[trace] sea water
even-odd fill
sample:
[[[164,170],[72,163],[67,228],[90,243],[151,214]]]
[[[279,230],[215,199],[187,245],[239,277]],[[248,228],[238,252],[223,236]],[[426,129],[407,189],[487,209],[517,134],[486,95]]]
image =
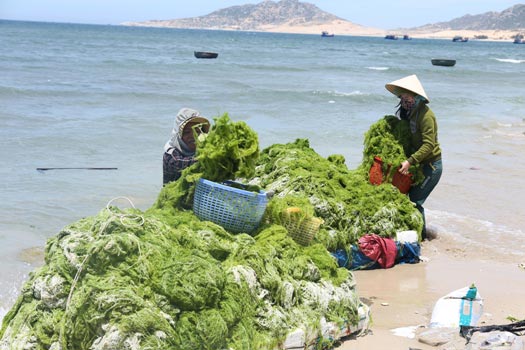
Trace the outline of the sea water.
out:
[[[442,234],[454,236],[461,245],[504,252],[518,261],[525,258],[525,239],[522,226],[525,213],[525,159],[525,46],[504,42],[433,40],[418,39],[393,41],[370,37],[304,35],[230,31],[214,31],[6,21],[0,21],[0,197],[0,318],[10,308],[29,272],[42,263],[42,251],[46,241],[67,225],[84,217],[98,214],[113,198],[128,197],[136,207],[145,210],[153,204],[162,186],[162,148],[170,134],[176,112],[182,107],[193,107],[211,119],[227,112],[234,121],[243,120],[258,133],[261,148],[305,137],[321,156],[343,154],[350,169],[361,163],[364,134],[373,122],[395,111],[398,100],[384,88],[385,83],[417,73],[429,97],[439,125],[439,138],[443,151],[444,172],[440,183],[425,204],[428,222]],[[42,167],[110,167],[118,170],[60,170],[36,171]],[[454,67],[431,66],[431,58],[449,58],[458,61]],[[193,51],[219,52],[218,58],[210,60],[195,59]],[[129,206],[126,200],[116,200],[123,207]]]

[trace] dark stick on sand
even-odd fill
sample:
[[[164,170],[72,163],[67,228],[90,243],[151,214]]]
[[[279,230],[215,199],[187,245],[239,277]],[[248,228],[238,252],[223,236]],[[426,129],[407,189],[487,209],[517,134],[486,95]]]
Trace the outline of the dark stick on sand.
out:
[[[119,168],[113,167],[50,167],[48,168],[36,168],[37,171],[60,170],[116,170]]]

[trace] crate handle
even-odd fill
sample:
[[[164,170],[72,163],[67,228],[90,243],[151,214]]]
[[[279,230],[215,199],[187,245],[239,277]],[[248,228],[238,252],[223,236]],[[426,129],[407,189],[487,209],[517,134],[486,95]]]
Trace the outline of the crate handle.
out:
[[[234,184],[239,186],[242,187],[243,190],[247,190],[248,185],[238,182],[231,180],[226,180],[221,183],[228,186]],[[275,191],[271,190],[270,191],[266,191],[264,192],[267,198],[267,199],[271,199],[275,194]]]
[[[242,183],[230,180],[225,180],[227,181],[223,181],[223,184],[228,186],[231,185],[237,185],[241,186],[243,190],[246,190],[247,187],[248,186]]]

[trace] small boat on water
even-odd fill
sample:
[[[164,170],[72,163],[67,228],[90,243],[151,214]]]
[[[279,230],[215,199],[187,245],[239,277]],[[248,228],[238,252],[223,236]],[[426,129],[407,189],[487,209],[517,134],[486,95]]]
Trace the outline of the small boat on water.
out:
[[[432,66],[433,65],[438,66],[442,66],[451,67],[455,65],[456,64],[456,60],[450,59],[431,59]]]
[[[452,41],[455,42],[468,42],[468,37],[456,36],[454,37],[453,37]]]
[[[398,39],[397,35],[389,34],[387,35],[386,35],[384,39],[393,40],[398,40]]]
[[[517,34],[515,37],[514,41],[512,42],[515,44],[525,44],[525,40],[523,35],[521,34]]]
[[[194,51],[194,55],[196,58],[213,59],[218,57],[218,53],[212,52],[198,51]]]
[[[411,40],[412,38],[407,34],[406,33],[403,37],[403,40]]]
[[[321,36],[324,37],[334,37],[334,34],[332,33],[327,32],[329,31],[322,31],[322,32]]]

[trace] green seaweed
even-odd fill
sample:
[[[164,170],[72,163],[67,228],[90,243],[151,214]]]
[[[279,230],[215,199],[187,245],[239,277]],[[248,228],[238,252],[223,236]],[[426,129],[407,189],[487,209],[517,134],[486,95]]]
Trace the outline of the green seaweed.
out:
[[[178,208],[191,209],[193,204],[193,197],[196,183],[201,177],[207,180],[220,183],[227,180],[233,180],[237,178],[251,178],[255,170],[255,165],[260,153],[257,134],[244,122],[232,122],[227,113],[214,119],[215,122],[206,138],[197,139],[197,153],[196,157],[198,161],[191,166],[183,170],[181,177],[178,181],[172,182],[163,187],[154,206],[161,209],[171,209],[175,210]]]
[[[256,177],[260,186],[268,190],[274,191],[277,198],[308,198],[309,205],[300,205],[301,209],[308,211],[311,205],[314,209],[314,215],[324,220],[324,225],[315,239],[331,251],[341,248],[348,249],[350,245],[356,243],[359,237],[368,233],[375,233],[385,237],[393,237],[397,231],[412,229],[420,232],[422,228],[421,216],[411,201],[388,182],[377,186],[368,183],[368,169],[371,164],[367,156],[363,156],[363,163],[355,170],[349,170],[339,156],[323,158],[310,148],[307,140],[299,139],[293,143],[273,145],[263,150],[257,168]],[[372,126],[372,130],[378,126],[382,127],[386,124],[381,121]],[[376,155],[373,147],[366,147]],[[403,148],[398,143],[398,150]],[[403,157],[397,154],[398,160]],[[384,159],[395,159],[391,156]],[[385,134],[380,131],[376,135]],[[388,130],[387,137],[391,135]]]
[[[265,349],[280,348],[289,333],[299,328],[309,332],[318,348],[331,347],[336,339],[322,335],[321,320],[342,326],[357,325],[359,308],[367,310],[357,296],[352,272],[339,267],[329,251],[339,247],[347,248],[362,235],[372,232],[391,237],[397,230],[422,229],[421,217],[410,201],[390,184],[370,185],[367,177],[368,155],[379,154],[389,161],[397,161],[402,146],[380,152],[375,149],[382,137],[398,143],[383,119],[366,137],[364,162],[357,170],[348,170],[341,154],[323,158],[310,148],[307,139],[283,145],[273,145],[260,152],[256,135],[244,122],[232,122],[226,114],[217,118],[207,137],[198,141],[198,163],[184,170],[180,179],[165,186],[152,207],[145,211],[108,207],[95,216],[85,218],[67,226],[47,242],[44,266],[32,272],[13,307],[4,318],[0,335],[0,349],[65,349],[94,350],[130,348],[137,349]],[[201,177],[214,181],[237,180],[276,193],[257,232],[233,234],[213,222],[199,220],[191,210],[195,184]],[[283,210],[290,207],[299,207],[304,218],[315,216],[324,219],[324,224],[309,246],[298,245],[283,226]]]
[[[412,151],[410,127],[408,121],[400,119],[392,115],[388,115],[373,124],[365,134],[363,154],[363,160],[358,170],[364,172],[368,172],[373,162],[374,156],[378,156],[383,160],[382,169],[387,178],[387,181],[391,179],[392,174],[401,164],[405,160],[411,155]],[[412,165],[409,170],[414,175],[413,180],[415,184],[420,183],[424,177],[418,165]],[[389,165],[392,165],[389,174],[386,174]]]

